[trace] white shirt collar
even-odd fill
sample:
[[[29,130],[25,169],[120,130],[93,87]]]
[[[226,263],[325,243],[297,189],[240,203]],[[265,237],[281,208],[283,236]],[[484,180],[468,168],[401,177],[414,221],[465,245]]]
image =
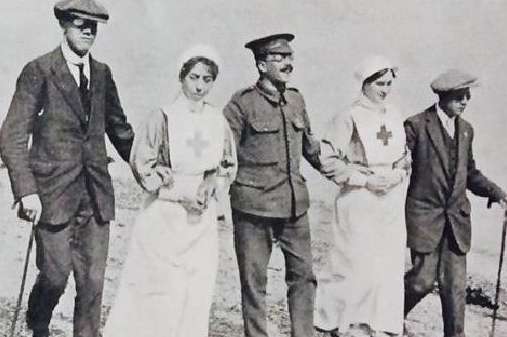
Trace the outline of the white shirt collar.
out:
[[[91,73],[90,66],[90,53],[88,52],[83,56],[81,57],[71,50],[66,39],[64,38],[61,44],[62,53],[67,64],[69,70],[75,81],[78,86],[80,85],[79,73],[79,69],[78,65],[83,63],[83,72],[87,79],[88,79],[88,83],[87,87],[90,88],[90,71]]]
[[[73,51],[71,49],[68,44],[67,40],[64,38],[61,44],[61,47],[63,55],[66,61],[74,65],[84,64],[86,66],[85,67],[89,65],[90,53],[88,52],[84,55],[82,57],[78,55]]]
[[[450,122],[454,123],[456,116],[450,117],[442,110],[438,103],[436,103],[436,107],[437,113],[440,119],[444,125]]]
[[[435,104],[436,108],[437,114],[442,124],[446,130],[449,136],[454,137],[455,129],[455,122],[456,116],[450,117],[442,110],[438,103]]]

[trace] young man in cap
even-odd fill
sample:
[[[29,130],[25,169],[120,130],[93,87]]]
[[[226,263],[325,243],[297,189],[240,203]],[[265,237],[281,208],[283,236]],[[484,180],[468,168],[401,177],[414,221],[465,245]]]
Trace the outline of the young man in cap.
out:
[[[123,159],[128,161],[134,134],[121,107],[115,83],[108,66],[93,59],[89,53],[97,33],[97,23],[108,21],[108,12],[94,0],[63,0],[54,5],[54,12],[63,31],[63,42],[54,50],[28,63],[18,78],[15,92],[7,115],[0,132],[0,151],[9,173],[13,194],[20,216],[37,224],[36,231],[38,277],[29,297],[27,323],[35,337],[49,336],[48,326],[54,309],[65,289],[69,274],[73,270],[77,291],[74,314],[74,337],[98,337],[99,331],[104,274],[108,249],[109,223],[114,217],[114,196],[112,183],[107,168],[107,157],[104,137],[106,133]],[[31,135],[32,141],[30,149],[27,144]]]
[[[307,212],[309,205],[309,197],[304,177],[299,172],[301,155],[316,169],[320,169],[321,165],[318,157],[320,150],[319,144],[312,135],[303,97],[296,89],[287,87],[293,68],[293,51],[289,43],[295,36],[291,34],[276,34],[249,42],[245,46],[253,51],[259,78],[256,84],[235,93],[224,109],[225,116],[229,122],[235,137],[239,167],[236,179],[230,189],[235,245],[242,289],[242,305],[245,336],[250,337],[267,336],[266,298],[267,268],[274,241],[278,243],[285,257],[288,304],[291,320],[291,337],[308,337],[313,335],[313,308],[316,280],[312,270],[311,240]]]
[[[464,337],[465,292],[466,286],[466,254],[469,250],[471,238],[470,203],[466,194],[467,189],[476,195],[489,198],[488,203],[499,202],[505,206],[506,196],[504,191],[484,176],[476,167],[472,151],[473,127],[461,117],[471,97],[470,88],[477,85],[476,78],[459,70],[452,69],[438,76],[430,85],[439,98],[438,102],[422,112],[405,120],[407,142],[412,155],[412,172],[406,202],[406,218],[408,247],[410,248],[413,267],[405,275],[405,316],[424,297],[433,289],[435,281],[438,281],[442,307],[445,337]]]

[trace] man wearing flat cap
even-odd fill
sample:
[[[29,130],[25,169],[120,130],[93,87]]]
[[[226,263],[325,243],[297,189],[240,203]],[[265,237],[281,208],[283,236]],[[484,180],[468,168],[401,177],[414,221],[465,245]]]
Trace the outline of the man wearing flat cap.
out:
[[[465,292],[466,288],[466,254],[470,250],[471,232],[470,203],[466,194],[467,189],[476,195],[488,198],[488,203],[498,202],[505,206],[506,195],[503,190],[484,176],[477,168],[473,157],[472,146],[474,131],[471,125],[461,117],[471,97],[470,88],[477,85],[477,78],[459,70],[452,69],[437,77],[430,85],[439,98],[438,102],[422,112],[405,120],[406,139],[412,156],[412,171],[406,201],[406,218],[408,246],[411,250],[412,268],[405,274],[405,316],[424,297],[433,289],[435,281],[439,283],[445,337],[464,337]]]
[[[291,320],[291,337],[313,337],[313,306],[316,281],[312,269],[311,239],[307,212],[309,205],[309,197],[304,177],[299,172],[302,155],[315,169],[320,169],[321,165],[318,157],[320,150],[319,143],[313,137],[303,97],[296,89],[287,87],[293,68],[293,51],[289,43],[295,36],[291,34],[276,34],[252,41],[244,45],[253,51],[259,78],[256,84],[235,93],[223,110],[235,137],[239,167],[236,179],[230,189],[235,245],[242,289],[242,305],[245,337],[267,336],[266,301],[267,268],[274,242],[278,242],[285,258],[288,304]]]
[[[134,133],[122,109],[115,83],[108,66],[95,60],[89,53],[97,33],[97,22],[107,22],[108,14],[104,7],[93,0],[63,0],[54,5],[54,13],[63,31],[63,41],[56,49],[28,63],[19,76],[9,110],[0,131],[0,153],[9,173],[13,193],[19,216],[36,224],[37,264],[39,274],[29,297],[27,316],[27,325],[36,337],[46,337],[53,310],[64,292],[69,274],[73,271],[77,291],[74,314],[74,337],[99,337],[102,294],[109,238],[109,223],[114,217],[114,196],[112,183],[108,172],[105,139],[105,133],[123,159],[128,161]]]

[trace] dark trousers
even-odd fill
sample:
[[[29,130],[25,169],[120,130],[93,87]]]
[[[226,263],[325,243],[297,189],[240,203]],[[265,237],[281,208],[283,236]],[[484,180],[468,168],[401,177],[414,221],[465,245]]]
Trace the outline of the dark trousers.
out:
[[[250,215],[233,210],[234,236],[235,247],[239,268],[241,284],[242,307],[245,337],[263,337],[268,336],[267,331],[266,301],[267,269],[274,240],[278,241],[285,259],[285,279],[287,286],[288,307],[291,320],[291,337],[313,337],[313,312],[316,282],[312,267],[311,238],[307,214],[291,219],[269,218]]]
[[[70,272],[73,271],[76,285],[76,292],[74,312],[74,337],[99,337],[102,295],[109,238],[109,224],[97,220],[87,193],[85,191],[83,199],[76,214],[68,223],[61,225],[53,225],[40,223],[36,228],[36,263],[39,270],[38,276],[29,297],[27,316],[27,326],[33,330],[35,336],[48,336],[49,332],[48,328],[53,311],[65,289]]]
[[[412,308],[434,288],[435,281],[438,281],[439,291],[441,302],[445,337],[465,337],[464,328],[466,285],[466,254],[461,252],[457,245],[451,230],[446,228],[441,242],[436,250],[430,253],[420,253],[412,250],[411,255],[413,267],[405,274],[405,316],[409,313]]]

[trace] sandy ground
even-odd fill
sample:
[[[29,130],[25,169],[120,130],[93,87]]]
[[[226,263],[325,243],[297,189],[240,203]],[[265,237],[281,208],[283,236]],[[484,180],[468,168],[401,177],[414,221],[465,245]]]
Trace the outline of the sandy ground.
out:
[[[23,262],[29,235],[29,225],[14,218],[14,212],[10,210],[11,198],[6,170],[0,170],[0,193],[2,221],[0,228],[0,273],[1,277],[0,292],[0,331],[7,337],[19,289]],[[217,281],[217,287],[210,322],[210,337],[242,337],[242,324],[240,302],[240,287],[232,241],[232,230],[230,225],[222,223],[219,228],[220,234],[220,268]],[[126,253],[126,247],[134,217],[142,197],[140,192],[123,164],[113,164],[111,170],[115,180],[116,193],[118,200],[118,212],[117,221],[112,224],[109,263],[107,271],[103,309],[105,321],[111,304],[114,300],[115,290]],[[489,227],[485,226],[477,234],[473,249],[469,256],[469,286],[476,288],[481,287],[486,295],[493,297],[498,258],[500,224],[493,224]],[[332,214],[331,202],[325,198],[332,193],[330,185],[311,175],[309,180],[313,197],[310,215],[312,229],[315,270],[318,275],[326,259],[326,252],[329,246],[330,219]],[[269,306],[269,327],[272,337],[281,336],[289,336],[289,321],[286,309],[283,261],[280,251],[275,249],[269,268],[268,302]],[[435,292],[422,301],[408,317],[407,327],[419,337],[442,337],[442,325],[440,315],[440,304],[438,296]],[[72,317],[74,290],[72,280],[54,315],[51,325],[51,337],[72,337]],[[491,326],[491,310],[475,305],[467,305],[467,337],[487,337]],[[27,295],[35,277],[34,254],[32,254],[25,294],[18,324],[18,336],[31,336],[24,323]],[[497,325],[497,337],[507,337],[507,294],[504,287],[501,294],[500,320]],[[500,210],[492,210],[485,220],[500,219]],[[507,287],[507,272],[503,273],[503,284]],[[486,222],[481,214],[481,222]],[[315,333],[320,337],[325,334]]]

